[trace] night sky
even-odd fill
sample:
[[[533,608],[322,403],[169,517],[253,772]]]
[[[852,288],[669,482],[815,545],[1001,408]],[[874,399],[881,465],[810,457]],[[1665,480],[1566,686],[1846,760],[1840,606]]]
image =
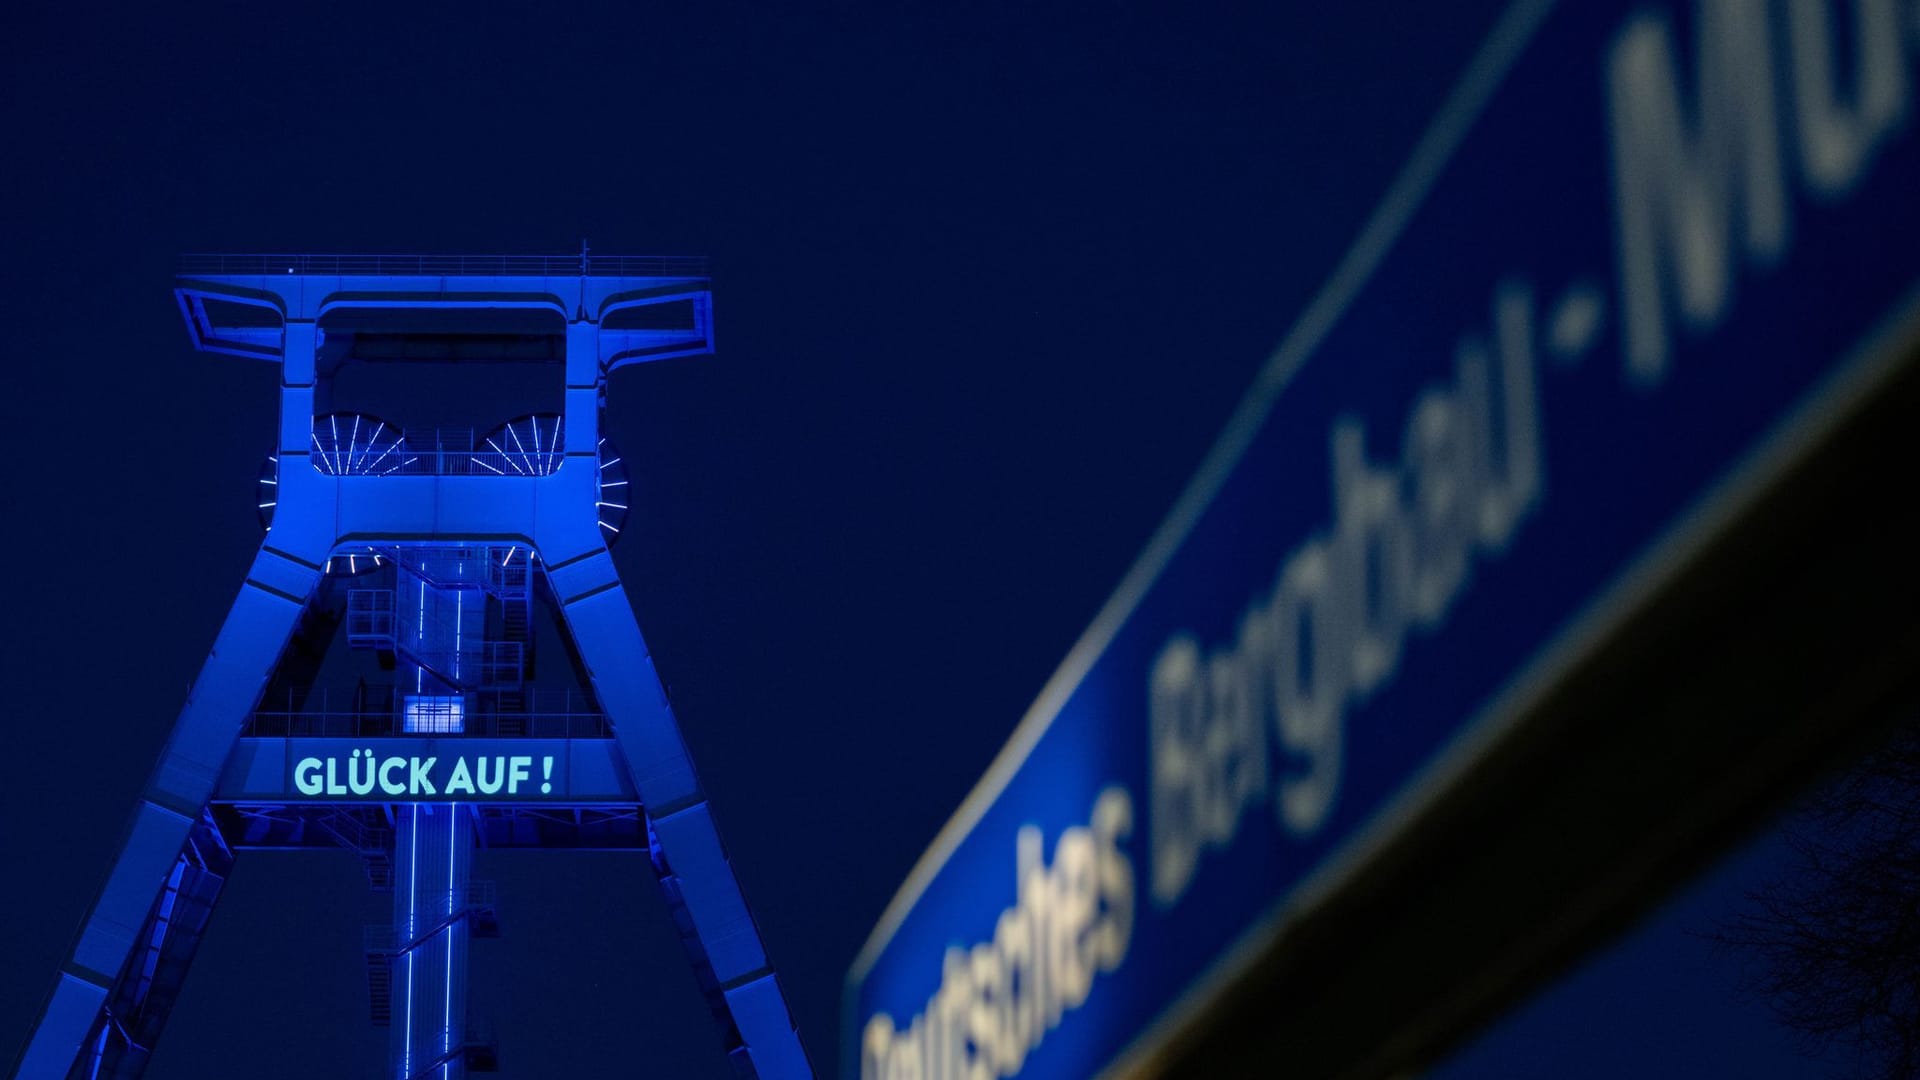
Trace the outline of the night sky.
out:
[[[608,426],[635,469],[635,508],[615,556],[817,1068],[832,1070],[844,971],[882,908],[1165,514],[1262,361],[1342,254],[1499,7],[1471,3],[1347,3],[1128,13],[1109,5],[702,4],[7,6],[0,35],[0,234],[6,241],[4,430],[20,449],[4,480],[8,536],[3,917],[0,930],[0,1056],[22,1041],[260,538],[249,497],[273,425],[273,365],[192,352],[169,291],[176,255],[188,251],[572,253],[709,255],[713,263],[718,355],[626,369],[612,381]],[[499,882],[504,939],[474,946],[474,1014],[497,1029],[506,1076],[726,1077],[718,1042],[651,878],[638,856],[486,854],[474,875]],[[359,929],[385,912],[347,852],[243,857],[148,1075],[157,1079],[365,1076],[385,1057],[386,1033],[367,1024]]]

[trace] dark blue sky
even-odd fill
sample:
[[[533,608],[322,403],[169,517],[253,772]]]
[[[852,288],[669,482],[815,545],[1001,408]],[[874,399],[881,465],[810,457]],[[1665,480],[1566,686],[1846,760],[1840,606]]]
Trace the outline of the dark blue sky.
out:
[[[1686,886],[1615,943],[1586,958],[1426,1075],[1426,1080],[1478,1080],[1489,1077],[1553,1077],[1557,1080],[1603,1080],[1630,1076],[1640,1080],[1682,1080],[1718,1076],[1767,1077],[1777,1080],[1818,1080],[1861,1075],[1844,1040],[1822,1046],[1777,1022],[1767,998],[1752,992],[1742,973],[1756,970],[1752,957],[1713,939],[1728,932],[1735,913],[1757,911],[1748,896],[1780,888],[1804,867],[1790,840],[1790,830],[1809,826],[1792,817],[1742,846],[1702,878]]]
[[[616,556],[817,1066],[832,1068],[841,978],[875,917],[1171,505],[1261,361],[1351,240],[1497,10],[1477,0],[1443,5],[1361,2],[1254,11],[1128,13],[1104,4],[915,7],[895,4],[133,6],[108,12],[16,3],[0,19],[0,234],[7,244],[5,429],[22,447],[4,481],[13,555],[7,599],[8,754],[0,1043],[22,1038],[260,538],[248,497],[272,424],[272,367],[190,352],[168,289],[180,251],[570,252],[708,254],[714,262],[719,355],[625,371],[613,382],[609,426],[635,468],[636,506]],[[475,946],[475,1012],[497,1026],[509,1076],[582,1075],[643,1059],[657,1077],[725,1077],[725,1063],[650,878],[637,859],[532,853],[484,857],[476,875],[499,880],[505,939]],[[334,1078],[381,1060],[386,1036],[366,1025],[358,928],[381,917],[351,856],[248,856],[229,887],[150,1076]]]

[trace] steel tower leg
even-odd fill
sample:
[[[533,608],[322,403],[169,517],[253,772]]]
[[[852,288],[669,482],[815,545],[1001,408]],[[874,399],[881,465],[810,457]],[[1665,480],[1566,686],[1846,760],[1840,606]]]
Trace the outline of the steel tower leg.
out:
[[[12,1074],[24,1078],[121,1075],[120,1062],[136,1072],[164,1022],[169,1000],[138,991],[142,972],[133,961],[165,945],[178,895],[176,868],[205,863],[209,845],[217,843],[217,830],[200,829],[211,794],[249,711],[255,706],[321,575],[319,566],[263,545],[179,716],[130,822],[106,881],[100,888]],[[190,960],[195,938],[172,948],[172,963],[183,969]]]
[[[784,997],[718,834],[706,796],[700,788],[682,735],[609,554],[603,549],[551,569],[564,616],[632,775],[647,815],[654,867],[710,1006],[729,1034],[729,1054],[761,1080],[814,1077]]]

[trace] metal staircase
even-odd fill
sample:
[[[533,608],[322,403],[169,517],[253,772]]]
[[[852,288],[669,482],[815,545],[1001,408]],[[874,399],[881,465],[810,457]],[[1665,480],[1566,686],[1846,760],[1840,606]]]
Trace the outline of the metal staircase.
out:
[[[395,647],[395,591],[391,588],[357,588],[348,590],[347,617],[347,632],[349,645],[354,648],[373,648],[391,652]]]
[[[450,687],[485,691],[503,715],[513,716],[525,710],[525,682],[531,670],[532,620],[532,585],[529,553],[513,548],[498,562],[487,556],[487,548],[465,549],[429,561],[410,557],[402,548],[392,560],[393,586],[349,589],[346,616],[349,646],[374,649],[392,661],[398,658],[416,664]],[[498,603],[497,637],[487,637],[486,601]],[[459,643],[453,650],[427,648],[418,643],[450,639]]]
[[[481,1034],[473,1021],[469,1020],[466,1029],[468,1034],[462,1045],[450,1049],[412,1072],[408,1080],[431,1078],[444,1066],[456,1062],[462,1063],[468,1072],[491,1073],[498,1071],[498,1040],[489,1034]]]
[[[394,886],[393,831],[389,827],[370,824],[352,811],[345,809],[317,816],[315,820],[318,827],[361,858],[371,890],[376,893],[391,892]]]
[[[508,640],[529,641],[531,609],[531,553],[510,548],[499,564],[488,561],[487,590],[503,602],[503,636]]]
[[[371,1023],[377,1027],[388,1027],[392,1016],[392,953],[393,931],[390,925],[369,926],[365,933],[365,969],[369,992],[369,1014]]]
[[[500,936],[495,883],[491,881],[469,881],[455,910],[417,934],[412,940],[401,944],[393,926],[385,923],[367,926],[362,937],[369,998],[369,1017],[374,1026],[387,1027],[391,1023],[393,1007],[393,969],[396,961],[457,923],[464,922],[474,939],[494,939]]]

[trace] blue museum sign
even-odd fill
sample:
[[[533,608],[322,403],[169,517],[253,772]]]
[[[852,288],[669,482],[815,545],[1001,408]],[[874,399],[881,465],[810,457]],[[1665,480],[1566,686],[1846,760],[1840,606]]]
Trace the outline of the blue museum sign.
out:
[[[1173,513],[888,909],[849,975],[843,1074],[851,1080],[1091,1076],[1148,1055],[1303,912],[1333,894],[1630,612],[1669,584],[1687,559],[1905,361],[1920,329],[1920,10],[1907,1],[1623,3],[1522,0],[1498,21],[1358,241],[1276,351]]]

